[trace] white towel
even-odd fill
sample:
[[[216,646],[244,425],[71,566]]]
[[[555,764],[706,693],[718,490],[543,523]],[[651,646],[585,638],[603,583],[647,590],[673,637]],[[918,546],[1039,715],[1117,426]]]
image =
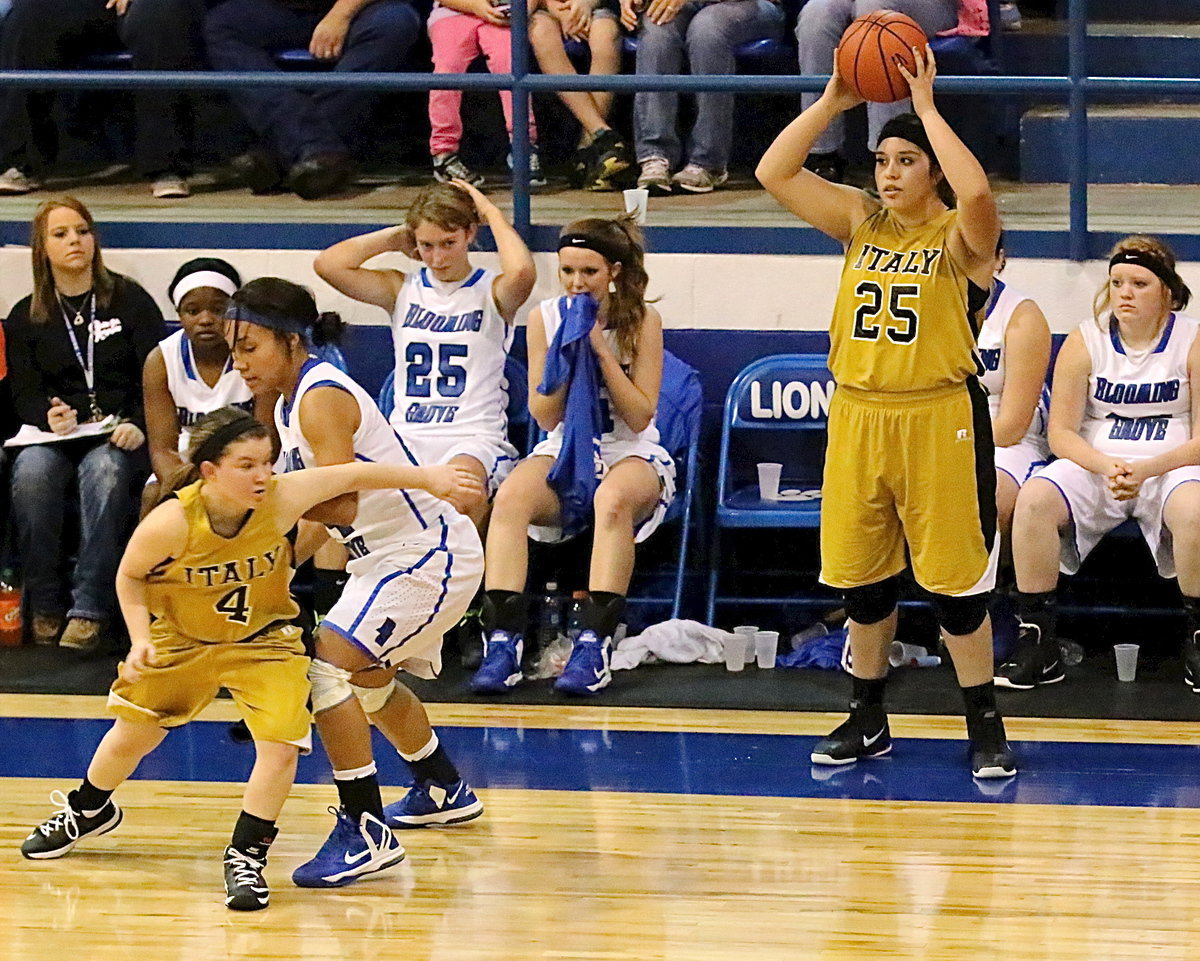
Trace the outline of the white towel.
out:
[[[716,663],[724,661],[723,642],[731,633],[691,620],[673,619],[649,627],[640,634],[622,639],[617,645],[611,656],[611,669],[616,670],[631,670],[650,659],[678,663]]]

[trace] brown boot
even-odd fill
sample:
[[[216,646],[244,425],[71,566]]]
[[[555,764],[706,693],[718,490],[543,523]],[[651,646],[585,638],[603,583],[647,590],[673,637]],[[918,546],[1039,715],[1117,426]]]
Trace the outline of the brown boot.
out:
[[[79,617],[72,617],[68,622],[59,641],[59,646],[72,650],[80,654],[88,654],[95,653],[100,647],[103,639],[102,634],[102,621]]]
[[[51,646],[56,645],[63,630],[64,620],[62,616],[54,614],[34,613],[32,617],[31,630],[31,637],[34,644],[40,646]]]

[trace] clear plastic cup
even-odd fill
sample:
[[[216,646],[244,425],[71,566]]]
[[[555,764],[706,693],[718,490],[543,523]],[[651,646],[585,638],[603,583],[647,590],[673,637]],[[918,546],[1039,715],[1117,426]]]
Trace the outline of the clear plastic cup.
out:
[[[754,636],[754,643],[757,666],[761,669],[770,669],[775,667],[778,652],[779,632],[775,631],[757,631]]]
[[[774,501],[779,499],[779,491],[782,468],[781,463],[759,463],[757,466],[760,496],[761,500]]]
[[[1124,682],[1133,682],[1136,677],[1137,663],[1139,651],[1139,645],[1130,643],[1114,644],[1114,651],[1116,662],[1118,680]]]

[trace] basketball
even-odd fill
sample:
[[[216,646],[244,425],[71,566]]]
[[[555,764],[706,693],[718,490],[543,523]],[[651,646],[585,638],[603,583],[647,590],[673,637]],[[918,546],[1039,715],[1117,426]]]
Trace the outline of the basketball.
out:
[[[912,52],[914,46],[923,49],[928,41],[925,32],[912,18],[894,11],[882,10],[857,19],[846,29],[836,51],[837,69],[842,79],[864,99],[872,102],[891,103],[909,96],[909,88],[895,61],[898,56],[910,73],[915,73],[916,66]]]

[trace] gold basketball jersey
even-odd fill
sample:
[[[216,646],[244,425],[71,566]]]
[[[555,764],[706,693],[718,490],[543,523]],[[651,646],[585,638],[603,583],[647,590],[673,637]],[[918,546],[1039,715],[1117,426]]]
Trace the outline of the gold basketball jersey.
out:
[[[188,542],[180,557],[167,559],[149,573],[147,594],[150,613],[167,627],[178,634],[205,642],[235,642],[256,635],[275,622],[290,621],[300,612],[289,591],[293,571],[291,544],[278,530],[273,507],[274,479],[262,506],[250,512],[241,530],[230,539],[213,532],[200,492],[202,482],[193,483],[176,492],[188,522]]]
[[[838,385],[874,392],[918,391],[961,383],[978,370],[973,350],[980,323],[977,313],[985,298],[969,296],[969,288],[979,291],[948,253],[948,237],[958,213],[951,209],[918,228],[906,231],[885,207],[864,221],[856,230],[848,246],[831,327],[830,371]]]

